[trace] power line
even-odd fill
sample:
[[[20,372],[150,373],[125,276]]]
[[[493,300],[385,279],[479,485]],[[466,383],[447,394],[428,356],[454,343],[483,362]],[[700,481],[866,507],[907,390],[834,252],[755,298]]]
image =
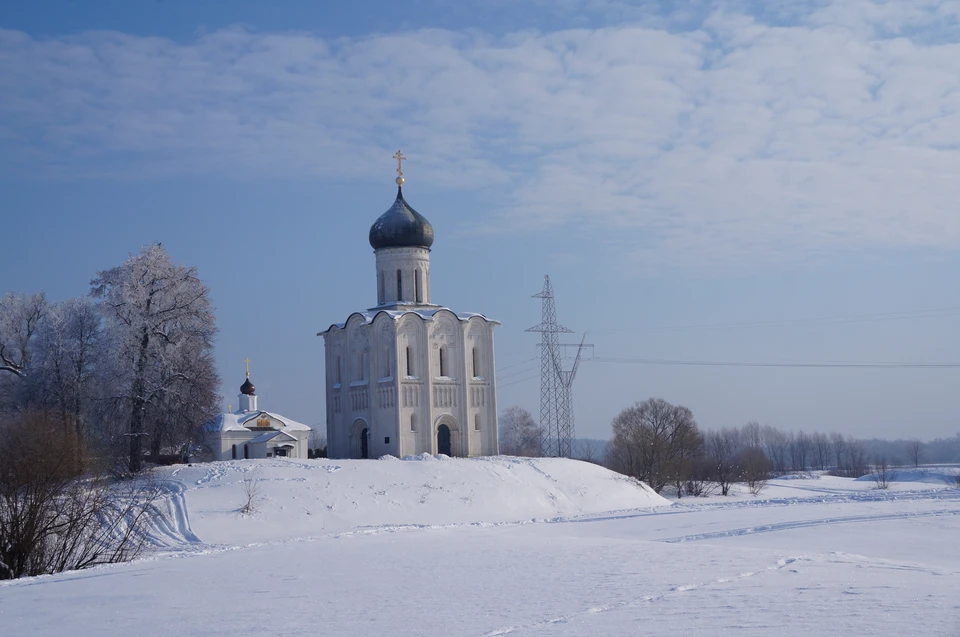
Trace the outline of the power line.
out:
[[[960,363],[893,362],[764,362],[718,361],[672,360],[630,358],[596,357],[584,360],[588,362],[628,364],[720,367],[750,367],[773,368],[863,368],[886,369],[960,369]]]
[[[495,369],[498,374],[504,370],[526,363],[539,360],[539,356],[537,356],[514,363]]]
[[[843,316],[829,316],[821,317],[757,321],[750,322],[683,325],[668,325],[644,327],[614,328],[591,330],[591,333],[624,332],[685,331],[752,328],[765,327],[783,327],[822,324],[830,325],[869,322],[945,318],[960,316],[960,306],[947,307],[930,309],[877,313],[866,313]]]
[[[498,390],[502,389],[525,382],[538,378],[540,372],[538,372],[522,378],[516,379],[510,382],[503,384],[498,384]]]

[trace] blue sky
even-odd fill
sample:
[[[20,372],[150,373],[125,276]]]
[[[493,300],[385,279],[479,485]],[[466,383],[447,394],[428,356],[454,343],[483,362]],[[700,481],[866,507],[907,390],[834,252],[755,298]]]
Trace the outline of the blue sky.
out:
[[[753,2],[630,3],[607,0],[489,2],[477,7],[437,0],[402,3],[102,2],[4,3],[0,8],[0,189],[5,248],[0,253],[0,291],[45,291],[54,299],[84,294],[96,270],[115,265],[147,243],[160,240],[178,261],[197,266],[218,307],[218,354],[226,404],[233,403],[248,356],[263,406],[313,424],[324,419],[321,329],[375,303],[373,257],[366,239],[369,226],[394,200],[392,153],[404,150],[407,200],[433,223],[437,237],[432,254],[433,299],[460,311],[480,311],[504,322],[496,337],[501,407],[516,403],[538,412],[537,337],[523,330],[539,322],[538,291],[547,272],[554,282],[560,322],[587,335],[599,358],[726,362],[960,362],[960,213],[960,37],[957,2],[785,2],[775,11]],[[656,396],[691,407],[702,426],[721,427],[756,420],[789,429],[840,431],[860,436],[933,438],[960,432],[959,369],[761,368],[626,364],[587,361],[574,388],[578,434],[607,438],[612,416],[634,401]]]

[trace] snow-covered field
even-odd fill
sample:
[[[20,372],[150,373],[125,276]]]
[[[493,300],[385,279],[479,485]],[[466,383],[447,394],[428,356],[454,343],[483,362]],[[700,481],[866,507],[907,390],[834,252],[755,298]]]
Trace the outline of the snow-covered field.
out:
[[[903,473],[888,491],[878,491],[870,481],[827,477],[773,481],[760,497],[743,494],[670,503],[638,485],[595,466],[574,461],[502,458],[411,461],[239,461],[167,468],[162,474],[175,486],[168,505],[169,524],[156,535],[167,547],[135,563],[0,584],[0,635],[94,635],[112,637],[135,635],[663,635],[806,635],[960,635],[960,489],[947,487],[937,471]],[[257,480],[262,492],[255,515],[240,515],[245,479]]]

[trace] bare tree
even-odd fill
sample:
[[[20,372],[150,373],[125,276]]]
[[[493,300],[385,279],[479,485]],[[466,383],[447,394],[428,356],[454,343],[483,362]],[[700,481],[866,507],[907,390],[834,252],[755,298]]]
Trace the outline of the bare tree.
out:
[[[791,433],[791,456],[794,471],[806,471],[808,464],[808,459],[810,448],[810,441],[808,436],[801,430],[794,437]]]
[[[872,475],[877,489],[887,489],[890,483],[896,479],[896,472],[886,457],[878,455],[874,458]]]
[[[46,315],[47,305],[44,293],[28,296],[9,293],[0,298],[0,371],[23,377],[27,372],[31,364],[33,340],[42,319]]]
[[[726,428],[719,431],[708,431],[704,436],[706,455],[713,478],[717,483],[723,496],[727,496],[731,487],[740,477],[740,467],[738,463],[739,447],[738,430]]]
[[[838,433],[831,433],[830,438],[835,460],[835,469],[834,473],[837,475],[844,475],[845,467],[847,461],[848,449],[848,445],[846,440],[842,434]]]
[[[746,483],[751,495],[759,495],[768,483],[772,466],[765,453],[757,446],[743,448],[736,461],[740,469],[741,479]]]
[[[650,399],[622,410],[612,423],[613,439],[608,446],[607,463],[612,469],[632,476],[645,482],[658,493],[669,483],[681,484],[685,480],[683,473],[690,465],[689,461],[695,454],[694,448],[702,445],[702,438],[691,411],[685,407],[672,405],[661,399]]]
[[[63,421],[72,423],[81,446],[87,444],[85,422],[91,415],[93,403],[98,397],[101,384],[97,375],[103,351],[103,338],[102,317],[93,302],[86,298],[74,298],[52,305],[42,323],[38,336],[38,380],[46,397],[46,407],[58,410]]]
[[[831,447],[829,439],[825,433],[817,432],[812,435],[811,439],[814,463],[817,469],[822,471],[826,469],[830,461]]]
[[[908,452],[910,460],[913,462],[915,469],[920,467],[923,448],[923,444],[919,439],[915,438],[909,442]]]
[[[37,390],[36,382],[31,382],[32,362],[37,332],[47,311],[47,303],[42,293],[29,296],[10,293],[0,297],[0,409],[22,408],[36,405],[35,400],[43,395]]]
[[[249,515],[254,513],[258,510],[263,498],[262,478],[259,472],[255,471],[244,478],[242,482],[243,494],[243,503],[238,511],[244,515]]]
[[[601,459],[599,451],[597,447],[596,441],[589,439],[583,439],[578,441],[576,448],[576,459],[596,464],[600,464]]]
[[[767,454],[773,465],[773,471],[780,476],[786,472],[787,460],[787,454],[789,449],[790,443],[789,437],[784,433],[769,425],[763,426],[763,439]]]
[[[763,433],[760,424],[756,421],[749,421],[741,429],[741,440],[744,447],[761,449],[763,445]]]
[[[540,455],[540,443],[541,431],[531,413],[522,407],[515,405],[507,408],[501,413],[498,422],[500,442],[500,452],[504,455],[535,457]]]
[[[147,528],[157,512],[153,504],[160,493],[158,485],[139,481],[111,482],[105,474],[94,470],[96,465],[89,458],[81,460],[83,454],[73,427],[48,413],[25,412],[0,420],[0,580],[52,573],[129,560],[141,551],[147,538]]]
[[[101,306],[110,324],[114,347],[114,377],[117,390],[116,399],[128,410],[129,470],[137,473],[142,467],[144,438],[151,435],[146,426],[151,406],[162,399],[193,402],[192,413],[213,413],[219,401],[212,389],[218,383],[211,383],[217,376],[211,365],[212,340],[216,330],[208,290],[197,277],[196,269],[174,264],[162,246],[151,244],[121,266],[99,272],[91,284],[91,295],[101,300]],[[154,449],[160,437],[154,430]]]
[[[319,424],[313,426],[310,433],[308,443],[309,448],[314,458],[325,458],[327,455],[327,444],[326,429]]]

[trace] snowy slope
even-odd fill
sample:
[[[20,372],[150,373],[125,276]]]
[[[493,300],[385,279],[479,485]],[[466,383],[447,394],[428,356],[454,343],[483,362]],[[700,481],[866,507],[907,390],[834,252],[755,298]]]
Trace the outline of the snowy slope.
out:
[[[650,494],[599,469],[569,461],[488,459],[480,461],[233,462],[165,470],[180,486],[172,490],[170,528],[187,528],[187,516],[199,538],[182,549],[123,565],[0,584],[0,636],[37,637],[71,634],[103,637],[162,636],[389,635],[393,636],[506,635],[960,635],[960,490],[935,483],[932,472],[909,474],[891,490],[876,490],[869,482],[829,477],[773,481],[760,498],[740,491],[732,497],[692,498],[668,507]],[[257,517],[238,516],[242,479],[256,470],[262,473],[267,496]],[[488,499],[476,493],[480,483],[496,488]],[[639,498],[643,507],[623,505]]]
[[[183,485],[192,532],[208,544],[246,543],[315,535],[381,525],[437,525],[525,521],[625,509],[665,506],[671,504],[644,485],[592,464],[570,460],[497,457],[458,459],[425,455],[412,460],[308,460],[278,459],[229,461],[177,467],[169,471],[169,477]],[[254,516],[237,515],[244,500],[244,481],[252,479],[259,482],[261,493]]]

